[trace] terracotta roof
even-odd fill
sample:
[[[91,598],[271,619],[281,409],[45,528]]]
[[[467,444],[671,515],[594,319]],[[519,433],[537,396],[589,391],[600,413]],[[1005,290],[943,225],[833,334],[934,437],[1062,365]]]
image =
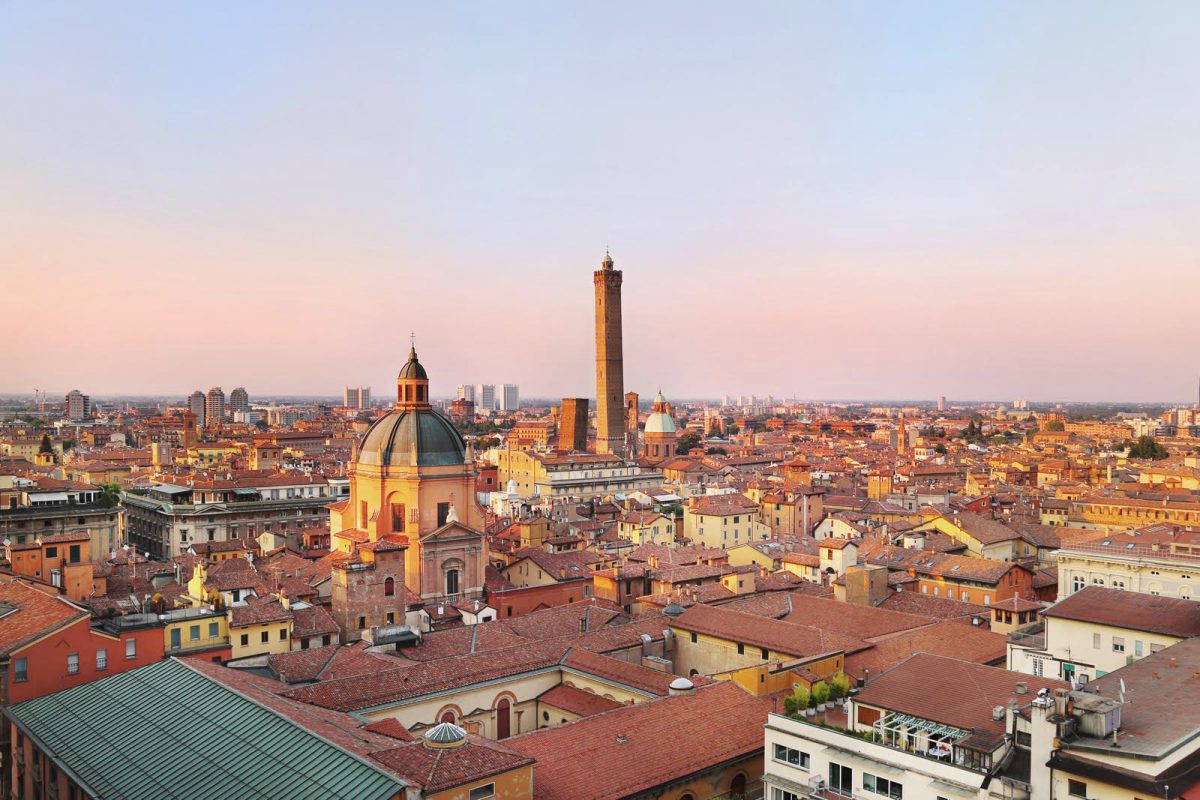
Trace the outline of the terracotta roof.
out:
[[[1067,682],[1011,672],[1007,670],[934,654],[917,653],[871,680],[855,698],[856,702],[906,714],[966,730],[973,730],[989,740],[1003,739],[1005,722],[993,720],[992,710],[997,706],[1005,706],[1010,698],[1027,705],[1040,689],[1069,688]],[[1017,681],[1026,683],[1028,695],[1016,695]]]
[[[230,625],[238,627],[275,622],[281,622],[289,620],[293,617],[291,610],[283,607],[277,598],[271,596],[253,598],[244,605],[240,606],[233,606],[230,610]]]
[[[311,605],[305,608],[292,607],[293,626],[292,637],[306,637],[327,634],[334,634],[338,632],[338,627],[336,622],[328,611],[322,605]]]
[[[89,613],[60,597],[40,591],[19,580],[13,580],[7,583],[0,583],[0,654],[6,655],[39,637],[76,620],[88,617]]]
[[[538,697],[539,704],[548,705],[582,717],[589,716],[622,707],[622,703],[564,684],[559,684]]]
[[[572,647],[562,660],[562,666],[590,675],[610,680],[622,685],[651,694],[663,696],[668,693],[669,685],[677,676],[576,647]]]
[[[1184,638],[1200,635],[1200,601],[1160,596],[1096,586],[1088,586],[1059,601],[1042,612],[1043,617],[1058,618]]]
[[[466,743],[458,747],[434,748],[418,742],[371,754],[374,760],[423,789],[425,793],[432,794],[531,765],[536,760],[528,755],[515,752],[502,744],[468,733]]]
[[[982,627],[964,625],[954,620],[946,620],[933,625],[901,633],[875,642],[870,649],[848,656],[845,661],[845,673],[855,679],[863,679],[876,676],[912,653],[921,652],[947,656],[982,664],[1001,664],[1006,657],[1007,637]]]
[[[684,631],[702,633],[730,641],[742,643],[797,657],[844,651],[848,654],[867,648],[868,644],[856,638],[841,633],[825,631],[809,626],[776,620],[719,607],[700,604],[691,607],[673,621],[672,627]]]
[[[530,732],[505,741],[509,748],[538,759],[535,781],[537,800],[608,800],[630,796],[726,762],[761,752],[763,725],[770,707],[770,699],[751,696],[730,681],[698,688],[693,695],[672,696],[617,709],[568,724]],[[696,729],[700,720],[720,720],[720,736],[701,735]]]
[[[782,618],[785,622],[802,624],[840,633],[866,640],[930,625],[937,620],[927,616],[844,602],[839,600],[799,595],[792,597],[792,612]]]

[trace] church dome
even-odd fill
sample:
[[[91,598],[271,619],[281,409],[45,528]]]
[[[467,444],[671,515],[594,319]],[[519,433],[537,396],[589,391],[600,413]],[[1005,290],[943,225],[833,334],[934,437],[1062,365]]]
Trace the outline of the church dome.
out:
[[[677,432],[673,419],[667,411],[667,404],[660,390],[655,397],[652,412],[648,415],[643,432],[649,434],[673,434]]]
[[[355,463],[383,467],[394,466],[413,467],[462,465],[467,463],[466,447],[463,439],[447,419],[435,411],[429,403],[427,373],[418,360],[414,346],[397,378],[397,402],[391,411],[371,425],[359,446]]]
[[[358,451],[357,463],[375,466],[439,466],[460,465],[466,462],[464,441],[448,420],[429,407],[419,408],[396,408],[373,424],[364,437]]]

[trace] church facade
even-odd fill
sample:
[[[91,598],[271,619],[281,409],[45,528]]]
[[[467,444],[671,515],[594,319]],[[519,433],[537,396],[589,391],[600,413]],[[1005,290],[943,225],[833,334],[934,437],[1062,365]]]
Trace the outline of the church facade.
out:
[[[349,470],[350,498],[331,506],[331,547],[334,552],[333,587],[334,612],[344,632],[405,622],[405,610],[435,603],[452,603],[482,594],[488,557],[483,510],[476,501],[474,458],[455,428],[429,404],[429,379],[413,348],[397,379],[397,402],[390,412],[374,422],[357,446]]]

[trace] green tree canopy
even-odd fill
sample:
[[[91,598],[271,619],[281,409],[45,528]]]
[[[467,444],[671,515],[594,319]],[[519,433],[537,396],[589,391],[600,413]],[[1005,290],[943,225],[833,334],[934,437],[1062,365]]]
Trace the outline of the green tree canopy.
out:
[[[1129,457],[1133,458],[1157,460],[1167,458],[1169,453],[1165,446],[1158,442],[1152,437],[1147,435],[1143,435],[1138,438],[1136,442],[1128,443]]]

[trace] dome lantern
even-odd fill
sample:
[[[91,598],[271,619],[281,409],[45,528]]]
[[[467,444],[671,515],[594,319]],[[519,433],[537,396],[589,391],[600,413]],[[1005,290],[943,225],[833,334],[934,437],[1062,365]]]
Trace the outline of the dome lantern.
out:
[[[410,349],[408,361],[401,370],[397,378],[397,406],[405,408],[429,407],[428,380],[427,373],[419,361],[413,345]]]

